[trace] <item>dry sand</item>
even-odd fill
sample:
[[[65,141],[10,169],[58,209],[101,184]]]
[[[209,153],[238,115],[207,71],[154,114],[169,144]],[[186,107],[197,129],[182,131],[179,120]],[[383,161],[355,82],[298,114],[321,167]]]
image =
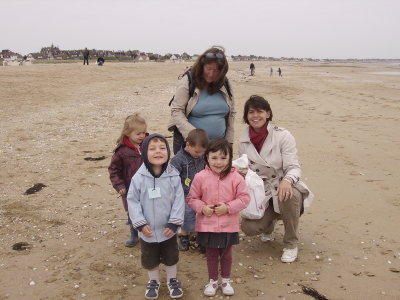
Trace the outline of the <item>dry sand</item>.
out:
[[[123,244],[129,232],[121,201],[109,183],[107,168],[125,116],[138,110],[147,119],[150,131],[170,135],[166,128],[169,111],[167,104],[174,92],[178,76],[187,64],[149,63],[107,63],[104,67],[71,64],[0,67],[1,166],[0,177],[0,299],[142,299],[147,275],[140,265],[140,250],[126,248]],[[283,225],[277,226],[277,239],[270,243],[261,243],[257,237],[246,237],[234,250],[233,275],[236,299],[311,299],[301,292],[301,284],[313,288],[330,299],[400,299],[400,251],[399,240],[400,186],[399,182],[400,152],[399,122],[400,114],[400,76],[375,74],[367,72],[399,72],[399,64],[358,64],[284,63],[256,62],[256,76],[249,78],[249,63],[230,63],[229,77],[233,85],[237,103],[236,142],[244,128],[241,118],[243,103],[251,94],[261,94],[271,101],[275,124],[289,129],[296,137],[304,180],[316,195],[314,205],[301,218],[299,259],[293,264],[280,263]],[[183,284],[186,299],[203,299],[202,290],[207,278],[205,259],[201,254],[191,251],[180,255],[179,278]],[[44,183],[47,187],[33,195],[22,195],[34,183]],[[269,77],[270,66],[282,68],[284,78]],[[28,242],[33,248],[23,251],[12,250],[16,242]],[[160,299],[169,299],[165,285],[160,289]],[[104,160],[88,161],[83,158],[106,156]]]

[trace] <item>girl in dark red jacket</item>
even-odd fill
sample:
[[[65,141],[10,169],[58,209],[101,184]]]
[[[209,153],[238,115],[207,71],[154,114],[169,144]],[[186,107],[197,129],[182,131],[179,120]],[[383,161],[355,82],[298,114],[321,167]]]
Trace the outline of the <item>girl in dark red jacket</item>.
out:
[[[121,135],[117,141],[117,145],[114,151],[108,171],[109,171],[111,183],[115,189],[120,195],[122,199],[125,211],[128,212],[128,208],[126,196],[132,178],[143,162],[141,155],[141,145],[145,137],[148,135],[146,121],[137,113],[129,116],[125,120]],[[128,222],[130,226],[131,237],[125,242],[125,246],[132,247],[136,245],[139,240],[137,231],[133,227],[128,214]]]

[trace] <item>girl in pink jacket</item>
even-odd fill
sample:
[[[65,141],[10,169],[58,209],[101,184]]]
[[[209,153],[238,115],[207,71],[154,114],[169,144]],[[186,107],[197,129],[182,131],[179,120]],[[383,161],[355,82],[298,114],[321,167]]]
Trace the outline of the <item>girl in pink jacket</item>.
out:
[[[198,233],[197,238],[198,243],[206,248],[206,254],[209,277],[209,283],[205,286],[204,293],[207,296],[214,296],[219,286],[218,279],[218,273],[219,261],[221,266],[221,285],[223,295],[234,295],[234,290],[230,283],[231,268],[232,262],[232,245],[239,243],[239,212],[248,205],[250,198],[244,179],[232,166],[232,147],[229,142],[222,138],[218,138],[210,143],[205,153],[206,168],[194,177],[187,200],[190,207],[197,213],[195,229]]]

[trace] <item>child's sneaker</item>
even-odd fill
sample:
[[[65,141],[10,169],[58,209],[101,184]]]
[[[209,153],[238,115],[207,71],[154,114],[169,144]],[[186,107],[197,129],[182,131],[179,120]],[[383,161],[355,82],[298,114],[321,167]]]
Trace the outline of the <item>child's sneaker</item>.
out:
[[[216,281],[212,279],[210,279],[209,283],[205,286],[204,293],[204,295],[209,296],[215,296],[216,292],[218,288],[218,281]]]
[[[189,248],[192,250],[196,250],[200,252],[198,253],[205,254],[206,251],[204,246],[199,245],[196,240],[196,239],[195,235],[190,241],[189,244]]]
[[[221,289],[222,287],[222,292],[224,295],[229,296],[234,295],[234,290],[230,283],[231,282],[233,282],[228,278],[222,278]]]
[[[183,290],[182,290],[180,282],[175,278],[171,278],[168,284],[169,293],[171,298],[179,298],[183,296]]]
[[[158,293],[160,284],[155,280],[150,280],[147,285],[146,287],[146,291],[145,295],[146,299],[157,299],[158,297]]]
[[[189,249],[189,236],[181,235],[180,237],[179,235],[178,242],[178,249],[181,251],[188,251]]]

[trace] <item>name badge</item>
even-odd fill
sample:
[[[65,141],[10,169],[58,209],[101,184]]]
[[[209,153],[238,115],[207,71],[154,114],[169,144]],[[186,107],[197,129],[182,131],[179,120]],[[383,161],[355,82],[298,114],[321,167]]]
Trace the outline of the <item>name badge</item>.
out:
[[[155,198],[159,198],[161,197],[160,188],[161,187],[158,187],[154,188],[149,188],[148,190],[149,198],[151,199]]]
[[[189,187],[191,180],[190,178],[186,178],[184,184],[185,182],[185,185]]]

